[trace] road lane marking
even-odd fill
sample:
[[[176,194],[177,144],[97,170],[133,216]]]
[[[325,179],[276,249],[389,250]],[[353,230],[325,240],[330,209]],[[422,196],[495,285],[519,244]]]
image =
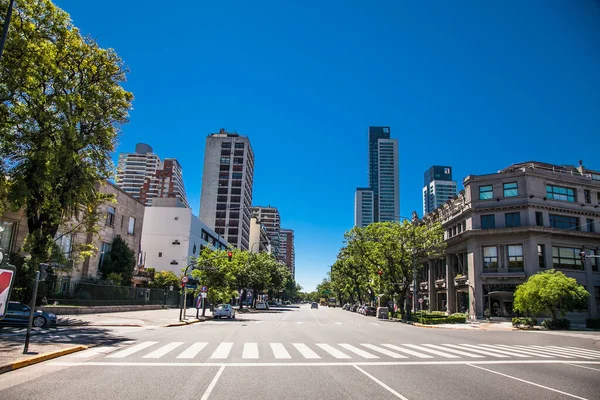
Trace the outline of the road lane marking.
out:
[[[201,399],[202,400],[207,400],[212,392],[223,371],[225,368],[225,366],[221,366],[220,368],[211,382],[207,388]]]
[[[533,346],[516,345],[512,345],[517,349],[532,352],[532,354],[537,354],[535,353],[547,354],[554,357],[564,358],[568,358],[571,359],[576,357],[562,354],[554,354],[545,350],[541,350],[533,348],[531,347]]]
[[[297,324],[301,324],[304,322],[301,321],[297,321]]]
[[[318,320],[312,310],[313,309],[309,309],[311,313],[314,318],[319,324],[322,328],[323,327],[322,323]]]
[[[568,363],[565,364],[578,367],[592,370],[600,372],[600,369],[593,368],[580,365],[576,364]]]
[[[370,344],[367,344],[363,343],[361,345],[375,351],[388,356],[396,359],[403,358],[407,358],[406,356],[392,352],[386,349]]]
[[[376,359],[380,357],[375,355],[374,355],[356,347],[349,344],[341,343],[340,342],[339,346],[364,358],[369,359]]]
[[[557,346],[542,346],[549,350],[556,351],[563,351],[567,350],[571,352],[569,353],[579,357],[577,358],[594,359],[600,358],[600,355],[598,356],[591,355],[583,351],[576,351],[569,349],[562,348]],[[538,347],[543,347],[541,346],[535,346]]]
[[[584,349],[576,347],[570,346],[563,346],[566,348],[580,351],[584,351],[589,354],[596,354],[600,356],[600,352],[597,351]]]
[[[183,344],[185,342],[172,342],[142,357],[143,358],[153,358],[155,359],[160,358]]]
[[[156,344],[160,342],[154,341],[146,341],[128,348],[124,350],[122,350],[114,354],[108,355],[107,358],[124,358],[128,356],[143,350]]]
[[[481,355],[474,354],[459,350],[453,349],[449,349],[442,346],[431,344],[423,344],[423,346],[426,346],[435,349],[452,353],[460,355],[471,358],[483,358],[483,356]]]
[[[321,343],[317,343],[316,345],[334,357],[338,359],[347,359],[351,358],[351,357],[344,353],[331,346],[328,344]]]
[[[290,359],[291,355],[289,354],[285,348],[282,343],[269,343],[272,350],[275,358],[280,359]]]
[[[245,343],[244,345],[242,357],[244,359],[257,359],[259,358],[259,354],[258,345],[255,341],[251,343]]]
[[[264,321],[255,321],[255,324],[259,324],[263,322]]]
[[[191,359],[193,358],[202,350],[208,345],[208,342],[196,342],[178,356],[175,358],[182,359]]]
[[[390,344],[383,344],[381,345],[397,351],[403,352],[403,353],[415,356],[419,358],[425,358],[430,359],[428,358],[433,358],[433,356],[416,352],[412,350],[402,348],[398,346]]]
[[[342,324],[341,322],[335,322],[335,324],[339,325],[343,325]]]
[[[420,346],[412,344],[403,344],[403,346],[405,346],[413,348],[418,350],[427,352],[446,358],[459,358],[458,356],[451,354],[445,353],[435,350]]]
[[[321,357],[312,350],[306,345],[303,343],[292,343],[292,344],[301,354],[303,356],[307,359],[320,359]]]
[[[71,354],[66,357],[73,358],[87,358],[92,357],[96,355],[103,354],[110,352],[111,350],[115,350],[115,348],[114,347],[106,346],[98,346],[100,347],[96,347],[88,349],[84,351]]]
[[[553,358],[553,356],[552,356],[538,352],[527,350],[520,349],[514,346],[510,346],[498,344],[497,343],[496,347],[507,350],[511,352],[523,354],[537,356],[535,357],[549,358]]]
[[[354,367],[372,380],[391,393],[397,397],[403,400],[408,400],[408,399],[397,392],[384,383],[373,376],[356,365],[354,365]]]
[[[292,312],[287,312],[283,317],[277,324],[278,327],[291,313]]]
[[[568,352],[564,349],[560,349],[552,348],[548,346],[528,345],[535,350],[543,351],[544,352],[551,355],[556,355],[557,357],[568,358],[577,358],[594,359],[594,357],[583,355],[577,354],[573,352],[569,352],[572,355],[569,357],[565,357],[564,354]]]
[[[485,344],[474,345],[468,344],[460,344],[457,346],[463,348],[465,347],[469,348],[471,351],[476,352],[494,357],[501,358],[505,358],[511,356],[522,358],[528,358],[532,356],[528,355],[510,352],[506,350],[497,350],[494,346]],[[458,345],[451,344],[453,345],[447,344],[447,346],[455,347]]]
[[[496,374],[512,379],[538,387],[542,388],[571,397],[583,400],[588,400],[587,398],[581,397],[562,391],[529,381],[516,377],[496,371],[468,363],[466,365],[492,373]]]
[[[230,342],[221,342],[210,358],[213,359],[225,359],[228,357],[234,343]]]

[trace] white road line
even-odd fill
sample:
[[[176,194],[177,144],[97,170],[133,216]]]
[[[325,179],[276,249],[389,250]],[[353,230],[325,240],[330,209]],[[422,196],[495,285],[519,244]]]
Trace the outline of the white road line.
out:
[[[304,322],[301,321],[297,321],[297,324],[301,324]]]
[[[291,355],[289,354],[285,348],[282,343],[269,343],[272,350],[275,358],[280,359],[290,359]]]
[[[408,399],[397,392],[384,383],[373,376],[356,365],[354,365],[354,367],[372,380],[397,397],[403,400],[408,400]]]
[[[538,357],[547,358],[553,358],[555,357],[545,354],[541,354],[541,353],[529,350],[526,351],[521,349],[515,348],[514,346],[510,346],[497,344],[495,347],[499,347],[500,349],[504,349],[513,353],[530,355]]]
[[[213,353],[210,358],[213,359],[225,359],[228,357],[234,343],[230,342],[221,342],[217,348]]]
[[[363,350],[348,344],[340,343],[342,344],[338,344],[339,346],[356,354],[364,358],[369,359],[376,359],[380,357],[375,355],[374,355]]]
[[[183,344],[183,342],[172,342],[142,357],[143,358],[148,358],[157,359],[162,357],[171,351],[175,349]]]
[[[599,371],[600,373],[600,369],[593,368],[580,365],[576,364],[566,363],[568,365],[574,366],[587,369],[593,370],[595,371]]]
[[[393,352],[375,345],[362,343],[361,345],[375,351],[393,358],[396,359],[403,358],[407,358],[406,356],[399,354]]]
[[[466,352],[464,351],[453,349],[449,349],[442,346],[430,344],[423,344],[423,346],[426,346],[435,349],[452,353],[460,355],[471,358],[484,358],[483,356]]]
[[[595,354],[600,355],[600,352],[597,351],[584,349],[576,347],[570,346],[563,346],[566,348],[580,351],[584,351],[588,353],[589,354]]]
[[[585,398],[581,397],[562,391],[552,388],[545,386],[529,381],[509,375],[500,372],[485,368],[475,365],[469,364],[465,364],[472,367],[503,376],[512,379],[538,387],[546,389],[550,391],[556,392],[567,396],[583,400],[588,400]]]
[[[382,346],[384,346],[394,350],[402,352],[406,354],[412,355],[419,358],[433,358],[433,356],[416,352],[412,350],[402,348],[398,346],[390,344],[382,344]]]
[[[339,325],[343,325],[342,324],[341,322],[335,322],[335,324]]]
[[[153,341],[146,341],[128,348],[124,350],[122,350],[114,354],[108,355],[107,358],[124,358],[128,356],[138,352],[154,345],[158,343],[159,342]]]
[[[546,346],[530,345],[529,347],[533,348],[534,350],[538,350],[551,355],[555,355],[559,357],[566,358],[575,358],[594,359],[594,357],[581,355],[566,349],[554,348],[549,347],[551,346]],[[571,357],[566,357],[562,356],[566,353],[571,355]]]
[[[509,353],[508,351],[498,350],[494,348],[487,349],[489,348],[483,347],[488,345],[482,345],[476,346],[478,345],[464,344],[459,345],[451,344],[444,344],[444,346],[448,346],[458,348],[466,348],[473,352],[481,354],[487,355],[498,358],[506,358],[513,355],[522,358],[527,358],[531,356]],[[482,346],[483,350],[479,347]]]
[[[373,325],[377,326],[380,324],[371,322],[370,324]]]
[[[307,359],[320,359],[321,357],[303,343],[292,343],[292,344],[301,354],[303,356]]]
[[[207,400],[212,392],[225,367],[226,366],[221,366],[220,368],[211,382],[207,388],[201,399],[202,400]]]
[[[431,349],[424,347],[412,344],[403,344],[403,346],[405,346],[413,348],[418,350],[427,352],[446,358],[459,358],[458,356],[451,354],[445,353]]]
[[[208,345],[208,342],[196,342],[178,356],[175,358],[182,359],[191,359],[193,358],[202,350]]]
[[[316,345],[334,357],[338,359],[347,359],[351,358],[351,357],[340,351],[336,349],[328,344],[321,343],[317,343]]]
[[[256,324],[259,324],[263,322],[264,321],[255,321]]]
[[[536,353],[546,354],[555,357],[572,359],[576,357],[559,353],[554,353],[544,350],[537,349],[532,346],[526,345],[528,346],[522,345],[512,345],[518,349],[521,349],[525,351],[528,351]]]
[[[278,327],[291,313],[292,312],[287,312],[283,317],[277,324]]]
[[[319,324],[319,326],[320,324],[322,328],[323,327],[322,323],[317,319],[312,310],[313,309],[309,309],[314,318]]]
[[[242,357],[244,359],[257,359],[259,358],[259,354],[258,345],[255,341],[251,343],[245,343],[244,345]]]
[[[542,347],[546,348],[550,350],[554,350],[563,352],[567,351],[571,354],[572,354],[579,358],[591,359],[595,359],[600,358],[600,355],[596,356],[592,354],[590,354],[585,351],[577,351],[572,349],[568,349],[563,347],[555,346],[535,346],[538,347]]]

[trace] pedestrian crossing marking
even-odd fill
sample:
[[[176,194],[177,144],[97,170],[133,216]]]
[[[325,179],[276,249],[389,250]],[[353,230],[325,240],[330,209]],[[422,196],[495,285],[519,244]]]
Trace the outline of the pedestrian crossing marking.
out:
[[[107,356],[107,358],[124,358],[131,355],[143,350],[154,345],[158,343],[159,342],[153,341],[146,341],[126,349],[120,351],[114,354]]]
[[[356,347],[349,344],[347,344],[341,343],[343,344],[339,344],[339,346],[364,358],[369,359],[376,359],[380,357],[375,355],[374,355]]]
[[[285,348],[282,343],[270,343],[270,346],[273,352],[275,358],[280,359],[290,359],[291,355],[289,354]]]
[[[550,355],[563,355],[565,354],[564,350],[558,349],[556,349],[551,346],[543,346],[531,345],[533,346],[529,346],[535,350],[541,350],[545,352]],[[574,353],[576,352],[572,352],[575,357],[576,358],[581,357],[579,358],[592,359],[595,357],[590,357],[586,355],[578,355]]]
[[[471,358],[483,358],[483,356],[476,354],[468,353],[464,351],[454,349],[444,348],[446,347],[430,344],[426,344],[422,345],[425,346],[438,350],[449,352],[451,353],[460,355]]]
[[[570,346],[566,346],[564,347],[568,349],[579,350],[577,351],[582,350],[589,353],[589,354],[593,354],[599,356],[600,356],[600,352],[598,351],[583,349],[582,349],[575,347]]]
[[[316,345],[328,353],[332,356],[338,359],[347,359],[351,358],[351,357],[328,344],[321,343],[317,343]]]
[[[433,356],[416,352],[412,350],[402,348],[398,346],[391,344],[384,344],[381,346],[384,346],[397,351],[414,356],[419,358],[426,359],[434,358]]]
[[[361,345],[375,351],[388,356],[396,359],[403,358],[407,358],[406,356],[398,354],[383,348],[371,344],[367,344],[363,343]]]
[[[309,359],[320,359],[321,357],[308,347],[306,344],[302,343],[292,343],[292,344],[300,353],[304,358]]]
[[[208,342],[196,342],[175,358],[182,359],[192,359],[201,351],[208,345]]]
[[[245,343],[244,345],[242,358],[247,359],[258,359],[259,357],[258,344],[254,342],[255,343]]]
[[[456,355],[441,352],[436,350],[430,349],[425,347],[412,344],[403,344],[403,346],[407,346],[415,349],[427,352],[446,358],[461,358]]]
[[[530,350],[528,351],[522,350],[513,346],[509,346],[497,344],[496,346],[500,348],[500,349],[504,349],[508,350],[512,353],[531,355],[544,358],[551,358],[553,357],[546,354],[542,354],[541,352],[535,352]]]
[[[224,359],[228,358],[230,352],[233,346],[233,342],[223,342],[219,344],[219,345],[212,355],[211,354],[211,359]]]
[[[548,355],[548,354],[547,350],[540,350],[533,348],[519,345],[515,345],[512,347],[515,347],[520,350],[528,351],[534,353],[538,353],[546,355]],[[561,358],[565,358],[569,359],[576,358],[574,357],[563,354],[554,354],[553,356]]]
[[[482,350],[478,346],[467,344],[456,345],[452,344],[446,344],[444,345],[456,348],[469,350],[475,353],[492,356],[498,358],[506,358],[512,355],[519,357],[530,357],[530,356],[518,354],[512,354],[506,351],[498,350],[493,348],[489,349],[486,347]],[[485,345],[478,345],[480,346],[487,346]]]

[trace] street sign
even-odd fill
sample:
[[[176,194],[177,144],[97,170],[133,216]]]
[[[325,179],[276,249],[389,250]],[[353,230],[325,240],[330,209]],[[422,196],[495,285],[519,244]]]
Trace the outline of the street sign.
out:
[[[204,285],[201,287],[201,291],[202,293],[206,293],[207,291],[207,286]]]
[[[200,293],[202,298],[206,298],[207,297],[207,293],[205,292],[201,292],[203,293]]]
[[[181,278],[181,282],[184,284],[185,284],[189,281],[188,277],[185,276]]]
[[[6,264],[5,266],[0,267],[0,320],[4,318],[6,313],[7,305],[8,307],[9,298],[16,273],[15,268]]]
[[[323,292],[325,293],[323,294],[329,295],[332,293],[328,290],[327,290]]]
[[[199,309],[202,307],[202,296],[197,296],[196,301],[196,308]]]
[[[421,298],[419,298],[418,301],[421,305],[422,304],[424,300]]]

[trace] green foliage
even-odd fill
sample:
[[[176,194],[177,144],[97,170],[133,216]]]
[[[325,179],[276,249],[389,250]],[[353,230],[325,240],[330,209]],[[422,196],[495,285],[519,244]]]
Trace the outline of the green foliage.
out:
[[[177,276],[173,271],[160,271],[154,273],[152,280],[147,284],[151,288],[164,289],[167,287],[172,286],[177,289],[180,285],[180,280]],[[149,272],[150,268],[145,269]]]
[[[600,318],[590,318],[586,319],[586,327],[592,329],[600,329]]]
[[[516,328],[526,327],[528,328],[532,328],[536,326],[537,324],[537,319],[535,318],[523,317],[516,317],[512,318],[512,326]]]
[[[560,271],[550,270],[532,275],[526,282],[518,286],[514,296],[514,310],[526,313],[538,314],[544,312],[548,312],[552,315],[552,320],[556,320],[556,314],[559,310],[563,316],[565,312],[577,309],[585,308],[589,294],[581,284],[580,286],[574,278],[569,278]]]
[[[117,285],[118,285],[110,276],[121,275],[121,283],[127,286],[131,283],[133,271],[136,263],[136,259],[134,251],[129,248],[126,243],[121,237],[117,236],[113,241],[110,252],[105,255],[105,258],[101,269],[102,275],[105,279],[112,280]]]
[[[120,273],[110,272],[106,277],[106,279],[110,281],[116,286],[121,286],[122,281],[123,283],[123,278],[121,274]]]
[[[542,326],[547,329],[550,330],[569,330],[570,328],[570,322],[568,319],[564,318],[557,318],[559,319],[554,319],[546,320],[542,321]]]
[[[99,193],[99,183],[112,175],[113,167],[111,157],[121,124],[126,122],[133,95],[120,86],[125,80],[126,69],[113,49],[101,49],[93,39],[81,36],[79,30],[72,25],[68,14],[58,8],[49,0],[18,0],[15,5],[0,69],[0,183],[0,204],[9,204],[12,209],[25,208],[28,229],[28,250],[33,266],[50,259],[54,240],[61,226],[74,218],[83,227],[90,227],[93,218],[87,219],[107,197]],[[4,1],[0,3],[0,15],[5,16],[8,2]]]
[[[411,315],[412,322],[417,322],[423,324],[447,324],[462,323],[466,323],[467,315],[462,313],[458,313],[452,314],[447,316],[443,314],[433,313],[423,313],[423,317],[420,313],[415,313]]]

